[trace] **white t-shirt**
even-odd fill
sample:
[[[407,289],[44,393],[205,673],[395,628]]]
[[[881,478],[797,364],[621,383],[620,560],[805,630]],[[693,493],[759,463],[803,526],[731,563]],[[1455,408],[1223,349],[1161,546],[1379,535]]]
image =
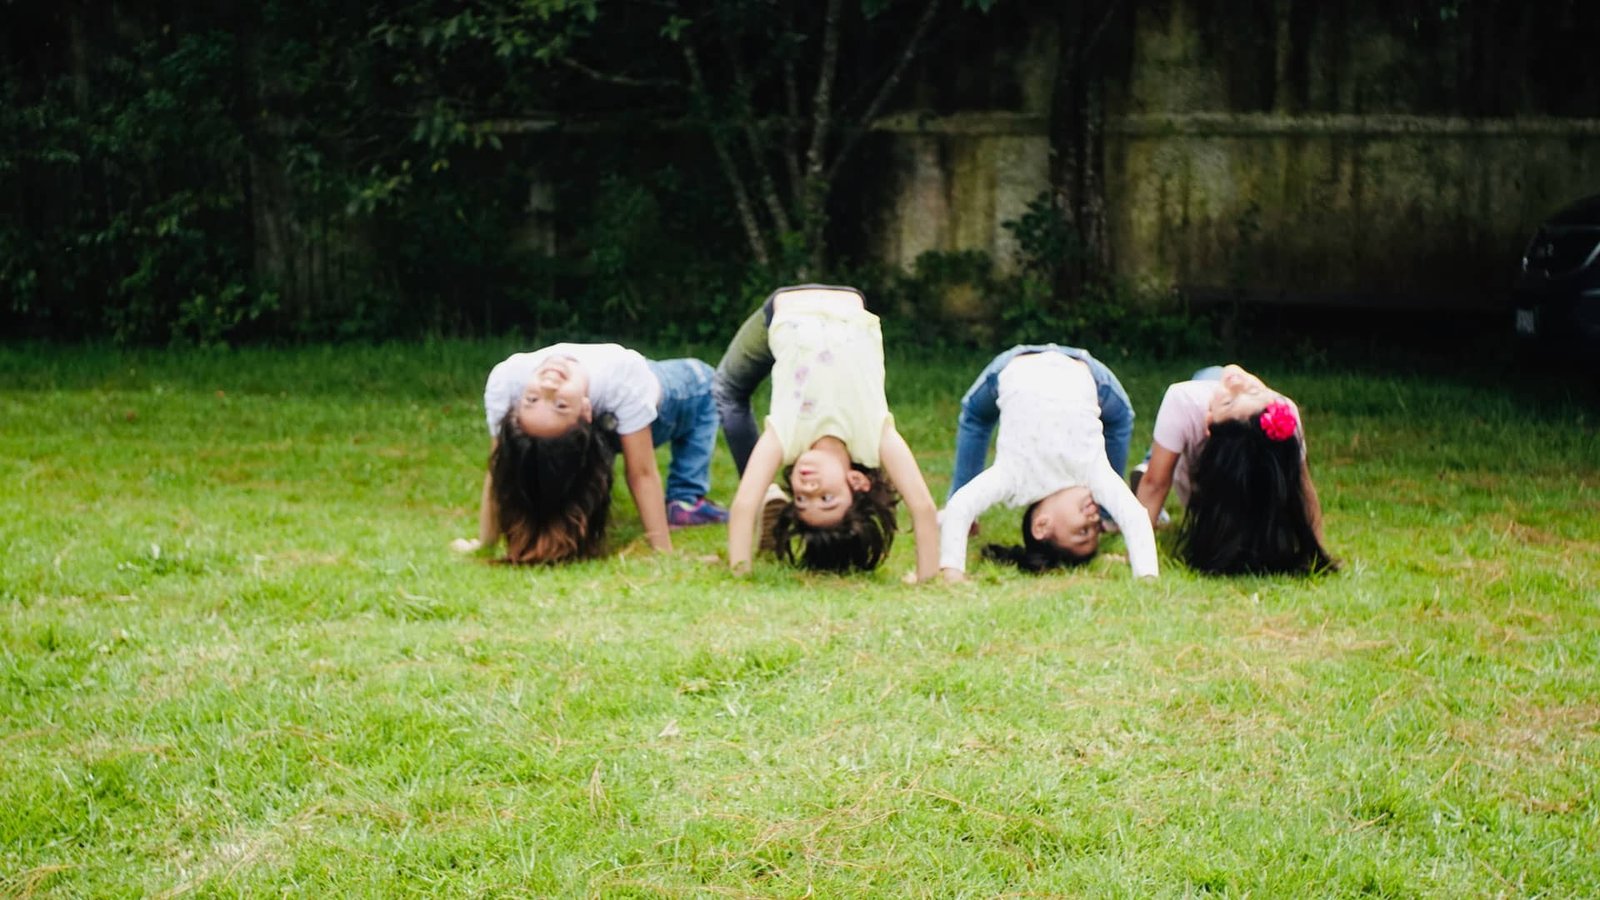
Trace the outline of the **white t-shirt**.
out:
[[[1170,385],[1159,408],[1153,428],[1153,439],[1156,444],[1179,455],[1173,474],[1172,488],[1179,502],[1186,506],[1192,491],[1190,469],[1207,439],[1207,409],[1221,382],[1213,380],[1190,380]],[[1297,422],[1296,435],[1301,441],[1302,457],[1305,453],[1305,439],[1299,411],[1291,399],[1284,399],[1294,410]]]
[[[487,378],[484,400],[487,424],[491,435],[497,434],[499,423],[521,398],[525,385],[546,359],[553,354],[577,360],[589,378],[588,397],[595,415],[610,413],[616,417],[618,434],[626,435],[650,426],[656,418],[661,389],[659,382],[640,353],[613,343],[601,344],[560,343],[534,351],[514,354],[495,366]]]
[[[769,328],[769,345],[774,356],[770,412],[765,423],[779,436],[784,464],[789,464],[823,436],[834,436],[845,444],[853,461],[868,467],[879,467],[881,436],[893,420],[886,403],[881,330],[878,317],[858,307],[832,302],[821,290],[785,296]]]
[[[1121,525],[1134,576],[1156,576],[1158,568],[1154,533],[1146,513],[1106,457],[1097,388],[1087,364],[1057,353],[1019,355],[1004,367],[998,377],[999,426],[994,464],[952,495],[940,517],[940,567],[964,571],[967,539],[971,523],[985,510],[999,502],[1014,508],[1027,506],[1065,488],[1086,484],[1096,501]]]

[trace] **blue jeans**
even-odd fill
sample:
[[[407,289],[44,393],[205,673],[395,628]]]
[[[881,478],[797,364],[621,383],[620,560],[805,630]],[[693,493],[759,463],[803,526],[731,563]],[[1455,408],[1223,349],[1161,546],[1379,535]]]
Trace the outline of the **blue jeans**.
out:
[[[671,443],[671,456],[665,487],[666,501],[683,500],[691,503],[708,494],[710,487],[710,468],[717,432],[718,418],[711,390],[712,368],[698,359],[672,359],[647,362],[662,387],[656,418],[650,427],[654,446]]]
[[[994,358],[982,372],[964,396],[958,426],[955,460],[950,496],[982,472],[985,467],[990,439],[999,420],[998,378],[1001,371],[1013,358],[1027,353],[1056,352],[1085,363],[1089,367],[1097,388],[1107,459],[1120,477],[1124,472],[1132,433],[1135,414],[1125,391],[1111,370],[1085,350],[1051,344],[1016,346]]]

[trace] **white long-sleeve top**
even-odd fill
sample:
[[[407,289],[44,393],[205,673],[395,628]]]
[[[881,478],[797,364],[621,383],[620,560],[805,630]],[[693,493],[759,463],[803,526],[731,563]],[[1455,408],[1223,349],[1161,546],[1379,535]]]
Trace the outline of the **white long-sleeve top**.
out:
[[[1121,527],[1134,576],[1158,575],[1155,539],[1148,515],[1106,459],[1096,386],[1087,365],[1056,352],[1022,355],[1007,364],[998,377],[999,424],[994,464],[953,494],[941,515],[940,567],[964,571],[969,526],[981,513],[997,503],[1015,508],[1024,507],[1066,488],[1085,485]]]

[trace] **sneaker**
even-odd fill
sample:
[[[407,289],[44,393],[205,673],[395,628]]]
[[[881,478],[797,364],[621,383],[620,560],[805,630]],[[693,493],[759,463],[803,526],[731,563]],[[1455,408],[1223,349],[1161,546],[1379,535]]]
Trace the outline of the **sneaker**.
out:
[[[777,544],[773,534],[778,517],[789,502],[789,498],[777,484],[768,485],[764,498],[760,522],[760,528],[757,547],[761,553],[776,554]]]
[[[727,510],[704,496],[694,501],[676,500],[667,503],[667,513],[670,528],[676,528],[725,523],[729,519]]]

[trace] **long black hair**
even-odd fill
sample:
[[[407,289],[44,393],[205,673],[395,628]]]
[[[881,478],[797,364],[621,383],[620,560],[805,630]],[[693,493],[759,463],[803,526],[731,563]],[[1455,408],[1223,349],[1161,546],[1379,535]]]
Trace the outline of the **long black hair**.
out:
[[[550,563],[595,556],[603,550],[614,476],[613,463],[620,444],[615,431],[615,419],[608,415],[593,422],[582,422],[558,437],[537,438],[526,435],[516,423],[514,408],[499,422],[497,447],[488,461],[501,531],[506,536],[507,555],[504,561],[515,564]]]
[[[871,485],[866,491],[853,491],[852,502],[841,521],[830,527],[811,526],[801,519],[792,500],[781,509],[773,528],[773,539],[778,559],[806,569],[831,572],[868,571],[876,569],[890,553],[897,527],[895,510],[899,497],[892,484],[878,470],[852,462],[852,468],[870,478]],[[782,473],[787,484],[793,469],[792,465]]]
[[[1032,522],[1035,512],[1042,501],[1037,501],[1025,509],[1022,518],[1021,532],[1023,542],[1021,546],[990,543],[983,548],[982,554],[985,559],[1013,565],[1024,571],[1038,573],[1058,568],[1076,567],[1088,563],[1096,554],[1099,548],[1084,554],[1079,554],[1033,536]]]
[[[1261,426],[1259,413],[1246,420],[1227,420],[1211,424],[1210,435],[1190,468],[1191,494],[1176,536],[1176,553],[1188,566],[1202,573],[1227,575],[1254,573],[1308,574],[1338,568],[1317,537],[1302,474],[1302,443],[1296,434],[1281,440],[1270,439]]]

